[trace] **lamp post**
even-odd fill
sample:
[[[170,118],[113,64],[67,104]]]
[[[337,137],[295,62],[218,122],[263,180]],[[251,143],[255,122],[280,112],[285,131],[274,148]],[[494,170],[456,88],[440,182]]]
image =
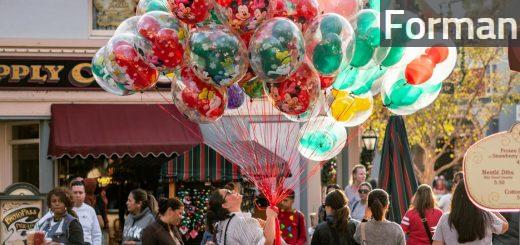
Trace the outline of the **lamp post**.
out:
[[[374,131],[371,126],[370,128],[363,133],[361,137],[363,142],[363,150],[361,158],[362,158],[361,162],[366,166],[368,170],[370,170],[374,156],[374,152],[377,142],[378,137],[376,131]]]

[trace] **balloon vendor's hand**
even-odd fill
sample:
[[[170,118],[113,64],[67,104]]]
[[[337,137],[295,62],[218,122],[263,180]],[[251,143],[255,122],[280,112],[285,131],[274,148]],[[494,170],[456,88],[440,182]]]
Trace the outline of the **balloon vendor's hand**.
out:
[[[266,210],[266,214],[267,218],[276,218],[278,214],[278,209],[277,207],[269,206]]]

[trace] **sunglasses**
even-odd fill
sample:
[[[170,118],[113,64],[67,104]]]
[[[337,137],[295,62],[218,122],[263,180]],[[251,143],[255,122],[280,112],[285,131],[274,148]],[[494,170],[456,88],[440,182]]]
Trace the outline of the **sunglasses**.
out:
[[[358,192],[360,194],[366,194],[370,192],[369,190],[359,189]]]

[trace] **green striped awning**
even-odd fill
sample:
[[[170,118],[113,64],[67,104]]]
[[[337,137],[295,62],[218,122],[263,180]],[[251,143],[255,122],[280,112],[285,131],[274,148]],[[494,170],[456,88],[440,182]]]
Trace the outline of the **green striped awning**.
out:
[[[209,181],[213,182],[220,181],[240,181],[242,177],[238,166],[226,159],[212,148],[204,144],[200,144],[190,150],[171,160],[164,164],[161,173],[161,177],[176,181],[199,181],[204,182]]]

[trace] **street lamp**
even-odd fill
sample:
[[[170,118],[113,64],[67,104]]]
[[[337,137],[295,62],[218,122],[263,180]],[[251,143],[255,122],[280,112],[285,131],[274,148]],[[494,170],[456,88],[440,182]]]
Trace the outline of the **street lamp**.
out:
[[[361,137],[363,142],[363,149],[361,155],[361,161],[363,165],[367,168],[368,172],[371,172],[372,163],[374,156],[374,151],[376,146],[377,140],[377,133],[370,127],[368,130],[363,133]]]
[[[373,152],[375,148],[377,140],[377,134],[371,127],[366,131],[364,132],[362,136],[362,140],[364,145],[365,150]]]

